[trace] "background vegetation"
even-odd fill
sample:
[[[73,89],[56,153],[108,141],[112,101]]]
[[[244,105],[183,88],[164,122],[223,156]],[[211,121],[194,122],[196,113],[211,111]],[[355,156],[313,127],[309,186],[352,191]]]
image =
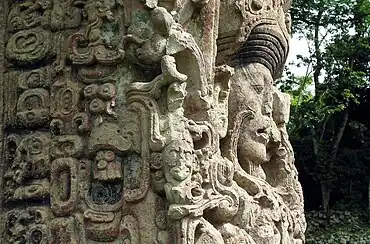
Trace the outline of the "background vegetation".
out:
[[[340,219],[340,211],[346,211],[358,217],[356,221],[361,226],[354,233],[370,232],[364,217],[369,218],[370,204],[370,91],[369,87],[370,77],[370,0],[294,0],[292,11],[293,35],[306,39],[309,46],[309,54],[305,56],[298,55],[297,60],[293,65],[306,67],[308,72],[303,76],[297,76],[287,68],[285,76],[279,82],[281,89],[292,96],[291,120],[288,128],[290,136],[296,155],[296,162],[305,196],[306,211],[321,211],[322,218],[315,215],[317,213],[308,214],[308,239],[311,239],[310,233],[313,229],[329,233],[348,223]],[[350,238],[338,236],[338,242],[322,242],[325,243],[349,243]],[[316,216],[311,219],[322,219],[321,223],[315,227],[310,222],[310,216]],[[339,223],[329,222],[334,212]],[[368,240],[364,238],[357,242],[364,241]],[[331,235],[326,239],[332,239]],[[320,243],[316,241],[311,243]]]

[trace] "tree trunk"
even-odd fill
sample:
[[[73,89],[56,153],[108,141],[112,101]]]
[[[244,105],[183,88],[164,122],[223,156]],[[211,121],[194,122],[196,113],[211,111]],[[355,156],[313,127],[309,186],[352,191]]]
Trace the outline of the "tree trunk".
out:
[[[321,183],[322,200],[322,205],[325,212],[328,212],[329,210],[329,203],[330,199],[331,187],[329,187],[326,183],[322,182]]]
[[[335,163],[336,158],[338,151],[339,146],[344,133],[346,127],[348,122],[349,114],[349,105],[347,102],[347,105],[344,111],[342,122],[338,130],[338,132],[336,136],[335,141],[333,145],[332,156],[333,163]]]
[[[319,99],[319,79],[323,66],[322,62],[323,60],[322,55],[320,49],[320,30],[321,20],[323,12],[324,11],[320,10],[317,17],[314,28],[314,49],[316,61],[316,65],[314,66],[314,70],[313,77],[315,88],[315,99]]]

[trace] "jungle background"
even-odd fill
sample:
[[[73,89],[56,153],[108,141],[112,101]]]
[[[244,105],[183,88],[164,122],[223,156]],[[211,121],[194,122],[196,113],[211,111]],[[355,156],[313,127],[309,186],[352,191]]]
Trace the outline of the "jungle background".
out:
[[[291,116],[288,128],[292,144],[295,150],[296,163],[305,198],[305,207],[308,226],[307,234],[307,243],[370,243],[370,78],[370,0],[294,0],[291,12],[294,38],[302,39],[307,43],[308,51],[306,55],[298,55],[287,67],[282,78],[278,82],[278,87],[292,96]],[[294,72],[295,68],[305,69],[304,75],[299,75]]]

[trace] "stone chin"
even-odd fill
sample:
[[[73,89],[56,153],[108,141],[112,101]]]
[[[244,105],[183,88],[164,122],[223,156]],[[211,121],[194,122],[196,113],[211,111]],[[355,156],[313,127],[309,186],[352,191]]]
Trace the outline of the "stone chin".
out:
[[[267,153],[266,150],[266,146],[263,144],[250,139],[240,139],[238,145],[238,160],[243,169],[244,169],[249,166],[248,165],[252,163],[255,164],[262,164],[268,161]]]

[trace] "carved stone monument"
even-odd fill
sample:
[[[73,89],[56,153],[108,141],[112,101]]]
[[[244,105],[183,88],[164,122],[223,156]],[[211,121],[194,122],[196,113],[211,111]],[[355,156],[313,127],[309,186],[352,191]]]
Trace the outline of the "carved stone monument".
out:
[[[0,105],[1,116],[0,173],[0,244],[7,244],[105,244],[304,244],[305,223],[302,192],[294,162],[294,155],[286,130],[289,114],[289,96],[278,91],[273,81],[280,76],[288,53],[290,29],[289,0],[3,0],[0,4]]]

